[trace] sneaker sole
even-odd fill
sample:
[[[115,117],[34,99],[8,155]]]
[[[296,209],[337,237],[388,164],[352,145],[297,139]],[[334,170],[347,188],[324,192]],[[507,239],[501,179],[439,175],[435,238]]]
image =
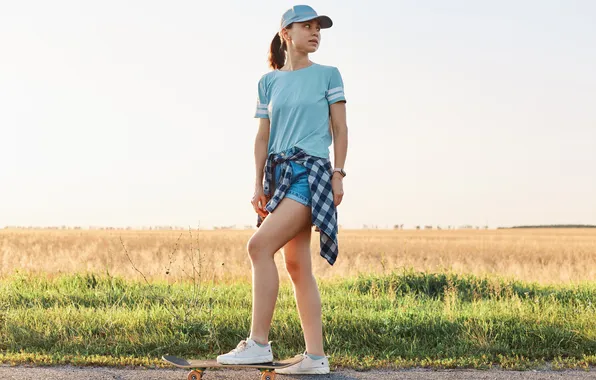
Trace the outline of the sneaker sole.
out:
[[[261,357],[238,358],[226,358],[219,360],[218,358],[217,363],[222,364],[228,365],[229,364],[233,365],[236,364],[256,364],[269,363],[273,361],[273,357],[272,356],[266,357],[268,356],[259,356]]]
[[[312,369],[297,371],[291,371],[287,372],[283,370],[285,369],[280,369],[276,370],[276,373],[283,374],[294,374],[298,375],[303,374],[329,374],[330,372],[329,368],[312,368]]]

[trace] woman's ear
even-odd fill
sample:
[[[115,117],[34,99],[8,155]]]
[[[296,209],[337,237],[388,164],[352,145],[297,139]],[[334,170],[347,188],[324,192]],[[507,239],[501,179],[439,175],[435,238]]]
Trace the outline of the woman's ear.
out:
[[[284,42],[288,43],[292,40],[291,39],[289,35],[288,30],[285,28],[280,31],[281,35],[282,41],[286,41]]]

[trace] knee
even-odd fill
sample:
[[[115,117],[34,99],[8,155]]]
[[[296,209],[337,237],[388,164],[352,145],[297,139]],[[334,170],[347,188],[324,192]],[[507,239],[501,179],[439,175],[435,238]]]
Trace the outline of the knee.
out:
[[[285,260],[285,265],[288,273],[293,282],[297,282],[301,280],[304,276],[306,274],[308,274],[304,267],[299,261],[295,260]]]
[[[253,262],[261,259],[267,256],[266,247],[262,238],[257,235],[255,235],[249,239],[246,249],[250,258]]]

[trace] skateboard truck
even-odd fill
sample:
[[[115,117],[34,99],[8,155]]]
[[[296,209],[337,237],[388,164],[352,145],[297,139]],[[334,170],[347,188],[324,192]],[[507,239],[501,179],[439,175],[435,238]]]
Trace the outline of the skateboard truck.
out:
[[[201,380],[206,369],[207,368],[196,368],[189,372],[187,376],[187,380]],[[275,378],[275,370],[267,369],[260,368],[261,376],[261,380],[274,380]]]

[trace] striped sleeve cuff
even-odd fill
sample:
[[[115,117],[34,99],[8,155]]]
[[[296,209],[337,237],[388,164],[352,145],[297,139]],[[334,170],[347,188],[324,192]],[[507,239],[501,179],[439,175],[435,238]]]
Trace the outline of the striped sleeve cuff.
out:
[[[346,101],[343,87],[336,87],[331,89],[326,92],[326,96],[329,104],[331,104],[335,103],[339,101]]]
[[[263,104],[259,102],[258,104],[257,102],[257,109],[256,107],[255,117],[260,118],[269,118],[268,109],[268,108],[267,104]]]

